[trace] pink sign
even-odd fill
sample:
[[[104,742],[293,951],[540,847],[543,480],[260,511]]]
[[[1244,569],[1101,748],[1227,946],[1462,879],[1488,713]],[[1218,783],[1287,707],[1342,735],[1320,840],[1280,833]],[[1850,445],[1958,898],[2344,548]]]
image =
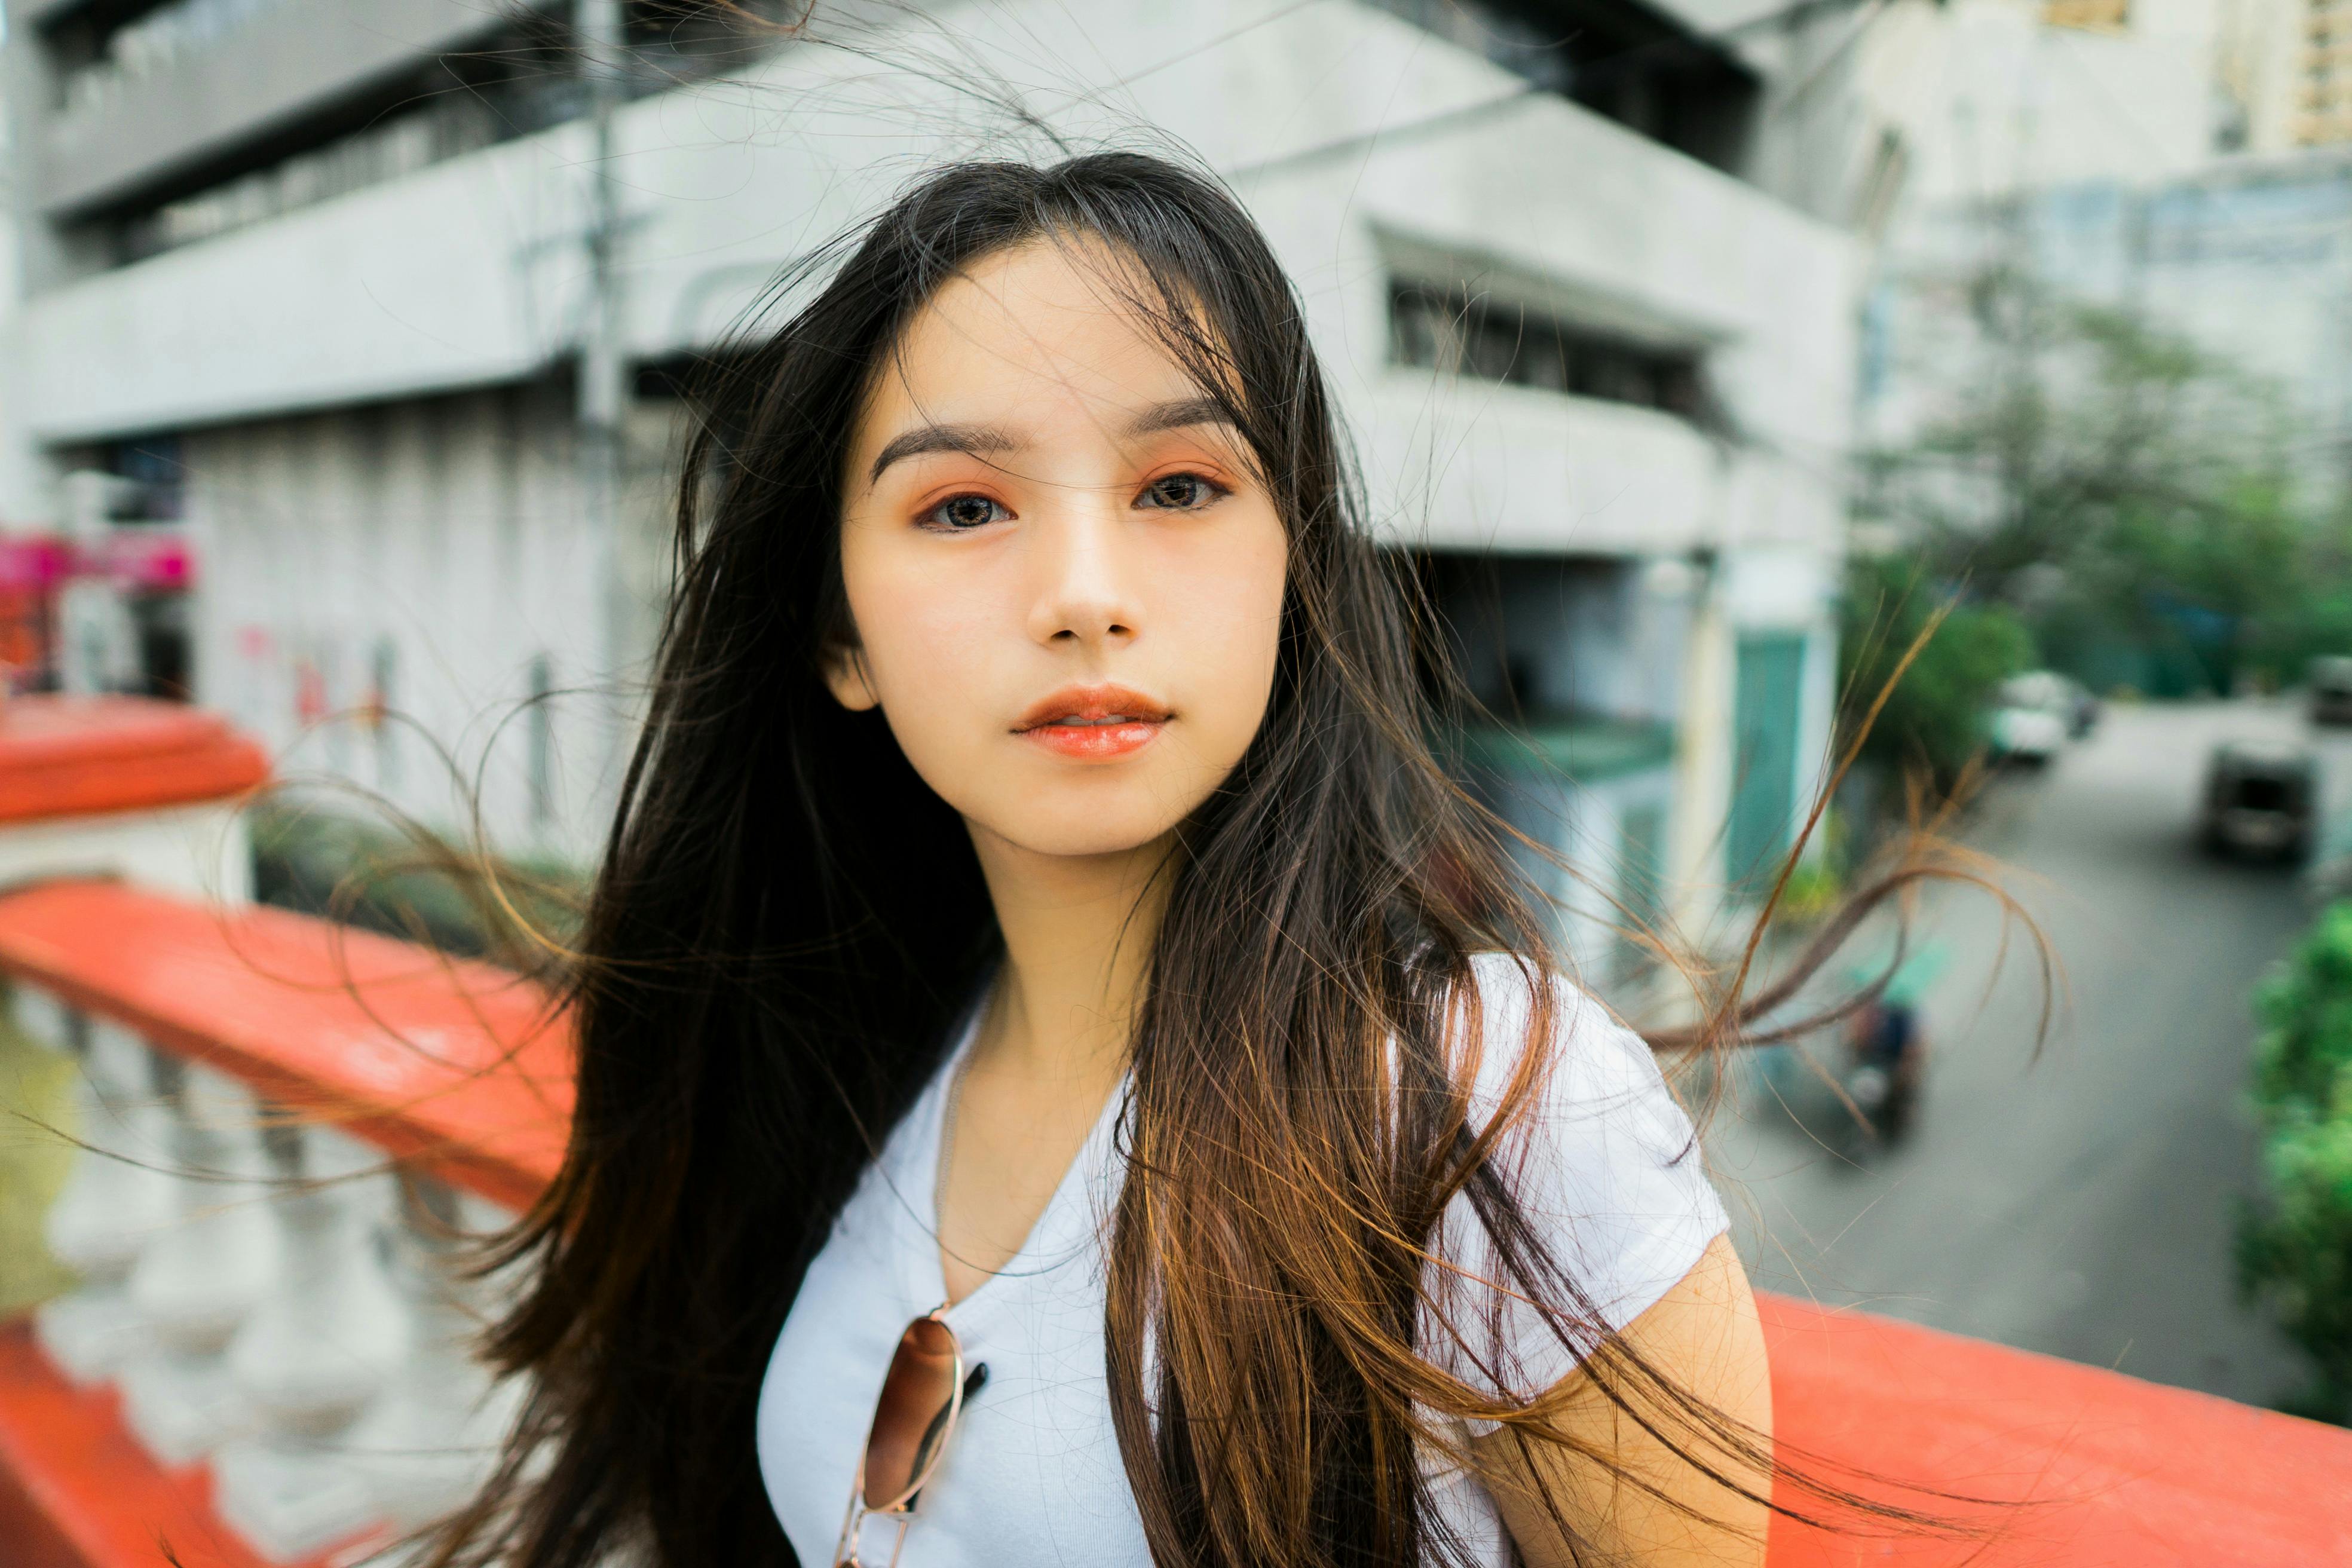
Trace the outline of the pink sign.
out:
[[[114,530],[100,542],[80,546],[60,536],[41,534],[0,535],[0,591],[47,592],[71,577],[103,577],[121,588],[152,592],[184,591],[194,584],[194,549],[186,536],[174,531]]]
[[[47,535],[0,536],[0,592],[47,592],[69,575],[74,566],[74,552],[64,540]]]
[[[148,591],[181,591],[191,586],[194,575],[193,548],[182,533],[141,530],[114,530],[99,548],[99,559],[88,563],[84,569],[107,577],[120,586]]]

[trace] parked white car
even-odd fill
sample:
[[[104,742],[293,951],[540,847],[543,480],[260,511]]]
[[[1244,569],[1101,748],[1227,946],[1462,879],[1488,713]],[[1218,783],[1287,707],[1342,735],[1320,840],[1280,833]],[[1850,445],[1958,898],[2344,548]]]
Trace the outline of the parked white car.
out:
[[[2311,659],[2306,674],[2310,719],[2315,725],[2333,725],[2352,723],[2352,657],[2325,656]]]
[[[2052,672],[2039,671],[2012,678],[2000,688],[1988,729],[1991,751],[1997,759],[2046,765],[2077,732],[2077,701],[2073,683]]]

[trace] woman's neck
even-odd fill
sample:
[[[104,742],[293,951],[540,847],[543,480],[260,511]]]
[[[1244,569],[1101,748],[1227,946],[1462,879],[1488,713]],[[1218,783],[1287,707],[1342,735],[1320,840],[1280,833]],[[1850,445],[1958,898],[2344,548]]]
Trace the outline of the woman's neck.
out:
[[[1083,857],[1038,855],[975,827],[972,837],[1006,947],[1005,966],[974,1050],[996,1070],[1046,1080],[1108,1088],[1125,1068],[1129,1033],[1166,898],[1166,878],[1160,874],[1172,846],[1164,839],[1118,854]]]

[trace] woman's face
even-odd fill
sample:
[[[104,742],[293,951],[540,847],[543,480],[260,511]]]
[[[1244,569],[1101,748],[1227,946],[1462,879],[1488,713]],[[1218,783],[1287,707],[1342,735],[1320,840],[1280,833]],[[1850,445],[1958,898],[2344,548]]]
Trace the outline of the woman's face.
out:
[[[1149,329],[1121,306],[1103,253],[1039,241],[987,258],[946,285],[909,324],[894,362],[885,363],[855,430],[845,481],[840,556],[859,647],[830,662],[828,686],[851,709],[877,705],[919,775],[981,835],[1036,853],[1070,857],[1117,853],[1157,841],[1200,805],[1234,768],[1263,720],[1275,672],[1286,554],[1286,530],[1234,428]]]

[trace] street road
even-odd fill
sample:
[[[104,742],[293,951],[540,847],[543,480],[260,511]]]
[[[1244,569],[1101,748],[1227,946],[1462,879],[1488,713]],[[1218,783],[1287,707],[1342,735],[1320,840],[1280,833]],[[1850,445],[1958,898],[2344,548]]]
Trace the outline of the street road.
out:
[[[2292,872],[2207,859],[2193,838],[2196,805],[2208,746],[2223,736],[2301,735],[2300,712],[2285,703],[2110,708],[2099,731],[2041,773],[2000,779],[1967,837],[2006,866],[2000,876],[2052,938],[2062,972],[2060,1011],[2037,1058],[2038,977],[2030,942],[2016,930],[1996,973],[2002,921],[1983,896],[1948,892],[1932,901],[1926,924],[1950,958],[1922,1011],[1933,1054],[1919,1118],[1908,1141],[1850,1161],[1829,1152],[1752,1076],[1736,1110],[1720,1111],[1709,1141],[1744,1253],[1760,1284],[2256,1403],[2274,1402],[2305,1376],[2294,1350],[2235,1297],[2231,1254],[2234,1206],[2256,1188],[2255,1135],[2242,1100],[2253,1034],[2249,989],[2306,925],[2311,910]],[[2345,788],[2352,755],[2329,740],[2331,787]]]

